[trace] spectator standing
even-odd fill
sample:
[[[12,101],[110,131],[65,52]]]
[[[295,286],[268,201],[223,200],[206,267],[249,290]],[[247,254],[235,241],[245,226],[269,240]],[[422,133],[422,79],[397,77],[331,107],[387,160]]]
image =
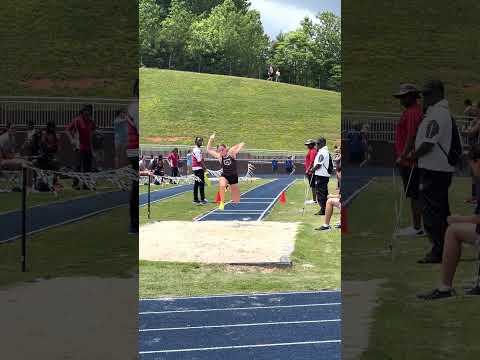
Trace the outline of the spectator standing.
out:
[[[431,263],[440,263],[442,259],[444,238],[447,227],[447,218],[450,214],[448,194],[454,169],[448,160],[447,154],[449,153],[452,141],[452,128],[453,124],[448,102],[445,98],[444,84],[438,80],[433,80],[426,83],[422,91],[425,115],[418,129],[415,141],[415,150],[409,160],[418,161],[420,181],[420,199],[423,210],[422,214],[425,230],[429,237],[432,244],[431,251],[417,262],[424,264]]]
[[[115,156],[115,168],[119,168],[123,165],[126,153],[128,141],[128,134],[127,111],[124,109],[117,111],[116,116],[114,120],[114,134]]]
[[[328,183],[330,178],[330,174],[328,170],[330,161],[331,161],[330,156],[326,142],[325,138],[322,137],[317,140],[317,153],[314,162],[313,167],[311,171],[315,174],[315,186],[317,203],[318,203],[320,207],[320,211],[315,215],[325,215],[326,204],[328,196]]]
[[[96,127],[92,117],[93,109],[92,105],[85,105],[80,112],[79,116],[75,117],[66,128],[66,133],[74,149],[78,153],[77,164],[77,171],[82,172],[91,172],[92,170],[93,153],[92,146],[92,141],[93,133]],[[79,179],[74,179],[73,184],[73,188],[80,189]],[[83,189],[88,189],[87,184],[83,184]]]
[[[395,98],[399,99],[400,103],[404,110],[395,129],[395,147],[396,164],[398,168],[403,182],[405,197],[410,199],[412,222],[412,226],[399,230],[399,235],[410,236],[423,236],[421,209],[419,198],[419,171],[416,163],[405,158],[414,148],[416,134],[423,117],[423,112],[421,106],[418,102],[420,92],[414,84],[402,84],[398,92],[393,95]]]
[[[315,159],[317,154],[317,150],[315,146],[316,144],[315,140],[309,138],[304,144],[307,148],[307,153],[305,157],[304,164],[305,176],[307,180],[312,193],[312,200],[306,202],[312,204],[317,202],[315,187],[315,176],[312,170]]]
[[[174,148],[167,158],[171,169],[171,176],[174,177],[178,177],[179,175],[179,170],[178,168],[180,159],[179,156],[178,152],[178,148]]]
[[[361,131],[360,131],[362,127],[361,124],[354,124],[352,129],[347,135],[347,147],[349,158],[350,163],[358,165],[364,161],[364,157],[365,153],[363,141]]]
[[[280,71],[277,67],[277,70],[275,74],[275,81],[278,82],[279,82],[280,77],[281,73],[280,75]]]
[[[189,175],[191,173],[192,169],[192,151],[189,149],[186,155],[186,175]]]
[[[272,172],[273,174],[277,174],[278,172],[278,160],[276,159],[272,159],[272,163],[271,161],[272,167]]]
[[[193,203],[197,205],[203,205],[207,204],[205,197],[205,167],[203,154],[201,148],[203,144],[203,138],[198,136],[195,140],[195,146],[192,152],[192,168],[193,172],[196,177],[194,184],[193,191],[193,196],[194,198]]]

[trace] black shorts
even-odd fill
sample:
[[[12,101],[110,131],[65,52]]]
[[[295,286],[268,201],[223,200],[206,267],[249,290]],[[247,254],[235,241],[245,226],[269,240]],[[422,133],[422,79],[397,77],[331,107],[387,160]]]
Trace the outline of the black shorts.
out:
[[[313,174],[305,174],[305,176],[307,180],[308,181],[311,188],[315,188],[315,175]]]
[[[224,177],[227,181],[229,185],[239,184],[238,183],[238,175],[224,175],[221,177]]]
[[[399,169],[400,173],[403,183],[405,193],[407,198],[418,199],[419,197],[419,171],[417,167],[413,167],[413,168],[405,166],[400,166]],[[407,188],[408,185],[408,190]]]

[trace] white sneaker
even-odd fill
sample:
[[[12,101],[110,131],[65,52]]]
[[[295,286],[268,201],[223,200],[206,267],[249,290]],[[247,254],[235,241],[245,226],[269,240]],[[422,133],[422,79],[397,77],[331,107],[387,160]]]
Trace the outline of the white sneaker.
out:
[[[423,229],[418,230],[411,226],[406,228],[400,229],[398,230],[395,235],[400,236],[412,237],[415,236],[424,236],[425,233]]]
[[[305,200],[305,204],[309,205],[316,204],[316,201],[311,200],[307,200],[306,202]]]

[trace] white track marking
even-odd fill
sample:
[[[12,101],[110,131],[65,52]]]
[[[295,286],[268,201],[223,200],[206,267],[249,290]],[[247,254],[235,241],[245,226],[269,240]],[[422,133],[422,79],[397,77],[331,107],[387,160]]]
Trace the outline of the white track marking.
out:
[[[273,183],[277,179],[261,184],[245,192],[240,194],[242,200],[242,196],[265,185]],[[199,217],[195,218],[194,221],[199,221],[206,217],[212,213],[218,210],[218,208],[215,208],[210,211],[204,214]],[[231,200],[224,204],[226,205],[231,203]]]
[[[288,292],[266,293],[258,293],[236,294],[223,294],[203,296],[183,297],[150,298],[140,299],[140,301],[160,301],[165,302],[175,300],[205,299],[222,298],[247,297],[251,298],[254,297],[267,296],[290,295],[312,295],[330,293],[340,293],[341,290],[321,290],[317,291],[310,291]]]
[[[122,207],[128,206],[128,201],[126,203],[103,209],[92,212],[79,217],[70,219],[57,224],[49,225],[26,233],[27,236],[57,227],[65,225],[92,217],[103,213],[112,210]],[[20,234],[5,240],[1,241],[0,240],[0,244],[10,242],[15,240],[23,236]]]
[[[163,198],[152,201],[150,201],[150,204],[152,204],[169,199],[173,198],[177,196],[182,195],[191,191],[191,189],[186,189],[186,190]],[[143,204],[140,204],[139,207],[149,206],[148,205],[148,200],[147,198],[147,202]],[[181,185],[179,186],[183,186],[185,185]],[[157,190],[160,191],[162,190]],[[165,190],[164,188],[163,190]]]
[[[269,206],[265,209],[261,215],[257,220],[257,222],[263,221],[262,220],[268,212],[276,203],[279,198],[284,191],[285,191],[296,182],[297,179],[292,180],[287,186],[284,187],[274,199]]]
[[[269,326],[278,325],[301,324],[329,323],[332,322],[341,322],[341,319],[326,319],[322,320],[297,321],[281,322],[274,322],[256,323],[234,324],[219,325],[201,326],[192,326],[172,328],[145,329],[140,329],[139,332],[151,332],[174,331],[183,330],[206,329],[219,328],[242,327]]]
[[[334,303],[307,304],[301,305],[289,305],[267,306],[246,307],[224,308],[197,309],[189,310],[181,310],[159,311],[154,311],[140,312],[139,315],[167,314],[180,313],[203,312],[226,311],[240,311],[245,310],[268,309],[295,308],[313,307],[328,306],[338,306],[342,304],[339,301]]]
[[[376,178],[372,178],[364,185],[358,189],[347,198],[344,203],[345,205],[343,206],[348,206],[348,205],[356,196],[370,185],[375,179]]]
[[[155,351],[141,351],[140,354],[170,353],[185,352],[203,351],[222,350],[243,349],[248,348],[276,347],[285,346],[308,345],[320,344],[337,343],[341,343],[341,340],[333,339],[335,340],[311,341],[300,342],[282,343],[263,344],[241,345],[232,346],[216,347],[197,348],[183,349],[163,350]]]

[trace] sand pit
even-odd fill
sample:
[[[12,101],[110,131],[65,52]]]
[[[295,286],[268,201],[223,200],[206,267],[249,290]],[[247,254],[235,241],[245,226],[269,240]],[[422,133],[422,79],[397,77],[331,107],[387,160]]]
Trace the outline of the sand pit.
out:
[[[271,263],[286,264],[290,262],[290,256],[294,249],[296,236],[299,224],[295,223],[269,222],[242,222],[220,221],[190,222],[164,221],[140,227],[140,237],[139,256],[141,260],[181,262],[215,263],[220,264],[254,264]]]
[[[2,359],[61,359],[76,360],[91,359],[114,360],[131,360],[137,358],[137,336],[138,282],[137,278],[125,279],[102,279],[101,278],[64,278],[49,280],[43,280],[33,283],[26,283],[13,287],[0,289],[0,314],[2,329]]]

